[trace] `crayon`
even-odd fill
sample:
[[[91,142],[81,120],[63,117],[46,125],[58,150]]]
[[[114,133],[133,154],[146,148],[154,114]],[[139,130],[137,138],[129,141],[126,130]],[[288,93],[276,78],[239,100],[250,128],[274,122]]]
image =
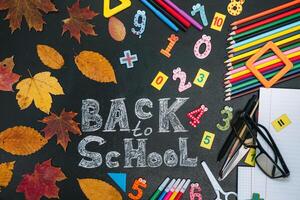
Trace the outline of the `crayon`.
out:
[[[173,193],[170,197],[169,200],[174,200],[177,195],[179,192],[181,188],[182,188],[186,181],[184,178],[177,187]]]
[[[150,3],[149,4],[148,0],[139,0],[147,7],[159,18],[173,30],[177,32],[179,31],[179,28],[169,19],[162,13],[158,10]]]
[[[182,197],[184,193],[187,189],[191,181],[189,178],[181,189],[179,193],[177,195],[174,200],[180,200]]]
[[[164,189],[169,181],[170,181],[170,179],[168,176],[163,182],[152,196],[150,199],[151,200],[156,200]]]
[[[173,193],[179,184],[181,180],[180,178],[176,180],[176,181],[170,190],[165,196],[163,200],[169,200],[170,197]]]
[[[159,200],[163,200],[163,199],[165,196],[169,191],[174,184],[176,180],[177,179],[172,179],[172,180],[168,185],[166,188],[161,194],[158,199]]]

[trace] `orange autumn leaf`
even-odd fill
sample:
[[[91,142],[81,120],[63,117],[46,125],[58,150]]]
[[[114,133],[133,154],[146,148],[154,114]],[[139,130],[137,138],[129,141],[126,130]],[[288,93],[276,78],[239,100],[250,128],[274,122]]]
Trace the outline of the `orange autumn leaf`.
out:
[[[89,200],[122,200],[122,197],[119,191],[109,184],[101,180],[95,179],[88,178],[84,179],[77,179],[79,183],[81,189],[85,195]]]
[[[82,74],[91,79],[98,82],[105,83],[112,82],[117,83],[114,70],[112,66],[108,60],[103,56],[100,54],[96,52],[90,51],[81,51],[80,54],[75,57],[75,62],[78,68],[82,73]]]
[[[30,127],[21,126],[17,126],[15,127],[6,129],[0,133],[0,149],[2,149],[5,151],[14,155],[23,155],[23,156],[32,154],[41,149],[47,142],[47,140],[38,132],[34,129]]]
[[[53,48],[49,46],[45,45],[37,45],[37,52],[39,57],[43,64],[51,68],[52,69],[60,69],[64,64],[64,59],[60,53]]]
[[[117,18],[113,16],[109,18],[108,29],[111,36],[114,40],[119,41],[123,41],[125,39],[126,33],[126,29],[123,23]]]
[[[77,113],[71,112],[65,112],[65,110],[63,110],[59,116],[53,113],[50,114],[50,116],[44,118],[44,119],[40,121],[48,125],[42,130],[45,134],[45,138],[48,140],[52,138],[55,135],[57,135],[57,143],[61,145],[64,148],[65,152],[69,142],[71,141],[69,137],[69,133],[67,132],[70,132],[76,135],[80,135],[82,133],[81,132],[78,126],[79,123],[78,123],[72,119],[77,115]]]
[[[94,30],[94,25],[93,25],[86,21],[91,20],[99,14],[91,10],[89,6],[84,8],[80,8],[80,4],[78,0],[69,8],[67,8],[69,13],[70,18],[64,19],[63,21],[64,25],[63,26],[63,30],[62,34],[69,30],[71,37],[74,37],[80,44],[81,32],[82,32],[86,35],[90,35],[97,36],[97,35]]]
[[[17,74],[12,72],[14,65],[13,57],[12,57],[4,59],[1,63],[0,61],[0,90],[5,91],[13,91],[13,87],[12,89],[13,84],[14,84],[19,81],[20,75]]]
[[[34,172],[31,174],[27,174],[23,175],[23,179],[22,180],[17,187],[16,191],[19,192],[23,192],[25,195],[25,199],[28,200],[38,200],[42,198],[44,196],[47,198],[59,198],[59,189],[56,184],[56,182],[61,181],[66,179],[66,175],[62,172],[60,168],[54,167],[53,167],[51,163],[51,159],[46,161],[41,164],[36,164],[35,167]]]
[[[1,193],[1,189],[7,187],[11,180],[13,175],[14,163],[16,162],[12,161],[14,162],[1,163],[0,166],[0,191]]]
[[[21,81],[17,84],[16,89],[19,90],[16,96],[16,98],[21,109],[22,110],[28,108],[32,103],[34,101],[35,106],[42,111],[48,114],[50,111],[52,104],[52,98],[50,94],[57,95],[62,95],[64,94],[63,89],[56,78],[51,76],[51,72],[41,72],[30,78],[27,78]]]
[[[54,4],[49,0],[0,0],[0,10],[8,10],[8,13],[5,19],[9,20],[10,22],[10,27],[13,33],[16,29],[17,29],[21,27],[21,23],[23,18],[24,17],[28,25],[29,29],[33,28],[37,31],[42,31],[43,29],[43,24],[45,24],[45,20],[44,22],[42,15],[44,13],[48,13],[53,11],[57,11]]]

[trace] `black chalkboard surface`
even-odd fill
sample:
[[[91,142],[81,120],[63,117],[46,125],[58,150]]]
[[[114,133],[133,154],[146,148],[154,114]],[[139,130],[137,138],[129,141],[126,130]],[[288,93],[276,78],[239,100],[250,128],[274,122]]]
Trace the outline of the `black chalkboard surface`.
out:
[[[14,156],[0,149],[0,162],[16,161],[11,183],[0,192],[0,200],[24,199],[24,193],[16,193],[17,186],[22,179],[22,175],[32,173],[36,163],[41,163],[51,158],[54,166],[61,168],[68,179],[56,183],[60,189],[59,196],[61,200],[80,199],[86,199],[77,182],[77,178],[89,178],[100,179],[114,186],[123,195],[123,199],[128,199],[128,192],[132,191],[131,187],[135,179],[141,177],[146,179],[148,186],[144,191],[142,199],[147,199],[154,193],[161,182],[168,176],[172,178],[190,178],[192,182],[197,182],[201,185],[203,199],[211,200],[215,198],[215,193],[200,163],[204,159],[213,173],[217,177],[222,163],[217,162],[217,155],[230,131],[222,132],[216,128],[216,124],[223,121],[220,112],[226,104],[232,107],[235,112],[244,107],[250,95],[228,102],[224,102],[224,90],[223,81],[226,68],[223,62],[227,57],[226,49],[230,23],[236,20],[287,2],[287,0],[258,1],[260,0],[245,1],[241,15],[234,17],[228,14],[227,9],[228,1],[207,0],[199,1],[204,5],[209,25],[201,31],[191,27],[188,31],[175,33],[180,38],[172,50],[172,56],[168,58],[160,54],[160,50],[168,45],[168,38],[173,32],[139,1],[133,0],[131,7],[115,15],[124,23],[127,30],[125,41],[119,42],[112,39],[108,32],[108,19],[103,17],[103,0],[80,0],[81,8],[90,5],[91,9],[100,14],[91,21],[98,36],[82,36],[80,45],[75,39],[71,39],[68,32],[62,35],[62,20],[68,17],[67,7],[71,6],[76,0],[61,1],[53,0],[59,12],[48,14],[44,16],[46,23],[42,32],[28,30],[27,24],[23,21],[22,28],[12,34],[7,20],[0,21],[0,60],[13,55],[16,64],[14,71],[21,75],[21,80],[29,77],[28,68],[33,75],[45,71],[50,71],[52,75],[58,79],[66,94],[62,96],[53,96],[51,112],[59,114],[62,109],[79,113],[75,120],[82,123],[87,116],[84,116],[95,102],[99,103],[99,114],[103,120],[101,128],[95,131],[81,127],[82,132],[80,136],[72,135],[66,152],[56,142],[56,138],[52,138],[40,151],[28,156]],[[21,111],[15,99],[16,92],[0,92],[0,131],[19,125],[32,127],[40,131],[46,126],[38,121],[47,116],[33,105]],[[95,51],[106,57],[112,65],[116,75],[117,83],[99,83],[83,76],[74,63],[74,57],[84,50]],[[180,160],[180,154],[185,161],[179,162],[174,166],[167,166],[164,162],[158,167],[149,165],[147,157],[137,162],[134,158],[130,164],[125,158],[126,152],[132,143],[134,149],[138,149],[138,141],[145,144],[144,152],[146,156],[156,151],[163,159],[166,150],[173,149]],[[58,50],[66,60],[62,70],[53,70],[43,65],[37,55],[36,50],[36,44],[46,44]],[[179,80],[173,81],[171,72],[178,67],[186,72],[188,81],[192,82],[200,67],[211,73],[203,89],[194,85],[189,89],[183,92],[178,92]],[[82,159],[90,160],[78,152],[78,147],[87,136],[100,137],[107,142],[101,145],[96,142],[89,143],[85,148],[102,156],[102,164],[93,168],[86,168],[78,165]],[[194,56],[193,49],[196,42],[204,34],[209,35],[211,39],[212,49],[210,54],[207,58],[200,60]],[[145,10],[147,18],[146,28],[141,38],[132,34],[133,20],[137,10]],[[127,118],[122,126],[118,122],[114,128],[107,122],[110,118],[109,113],[116,106],[126,106]],[[208,110],[201,119],[201,123],[195,128],[189,125],[186,114],[202,104],[207,106]],[[175,114],[183,127],[174,128],[174,124],[160,120],[160,116],[166,113],[172,104],[179,107]],[[122,192],[106,173],[127,173],[127,192]],[[119,60],[125,50],[130,50],[132,54],[137,54],[138,59],[133,68],[126,68],[126,65],[121,65]],[[209,28],[215,12],[226,14],[226,20],[221,32]],[[170,78],[160,91],[151,86],[151,82],[160,70]],[[235,171],[230,176],[220,183],[225,191],[236,191],[237,181],[237,175]],[[199,147],[204,131],[215,133],[215,138],[211,150]],[[141,103],[141,98],[147,106],[142,107],[145,113],[151,112],[151,119],[139,119],[135,112],[136,101]],[[181,8],[189,13],[193,5],[199,2],[195,0],[187,1],[174,0]],[[119,166],[106,165],[106,154],[112,151],[119,152],[120,156],[111,159],[118,162]],[[275,86],[277,87],[300,88],[299,79],[295,79]],[[195,162],[187,162],[184,153]],[[5,17],[6,11],[0,13],[0,19]],[[125,115],[119,112],[113,112],[116,116]],[[187,191],[182,199],[189,199]],[[134,136],[134,128],[140,128],[136,131]],[[106,131],[112,128],[116,131]],[[144,132],[149,135],[140,134]]]

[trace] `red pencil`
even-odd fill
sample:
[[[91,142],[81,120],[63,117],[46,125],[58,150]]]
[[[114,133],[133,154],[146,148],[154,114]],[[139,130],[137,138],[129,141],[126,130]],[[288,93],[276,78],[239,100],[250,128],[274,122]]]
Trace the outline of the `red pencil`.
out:
[[[256,14],[250,16],[234,22],[230,25],[233,26],[234,26],[242,24],[253,20],[259,18],[276,12],[295,5],[300,4],[300,0],[294,0],[292,1],[284,4],[273,8],[268,10],[266,10]]]
[[[276,63],[272,65],[259,69],[258,71],[262,73],[270,70],[275,69],[282,67],[283,67],[284,63],[283,62],[280,62]],[[229,79],[228,81],[233,84],[234,83],[250,77],[255,75],[251,72],[248,73],[243,75],[232,79]],[[296,62],[300,60],[300,56],[297,56],[290,59],[291,62]]]
[[[265,25],[263,24],[267,24],[269,23],[283,18],[300,12],[300,8],[296,8],[296,9],[283,13],[267,19],[257,22],[241,28],[237,28],[237,26],[235,26],[231,29],[235,30],[235,32],[237,34],[241,33],[254,28],[260,26]],[[236,30],[234,29],[238,29]]]
[[[171,15],[175,18],[182,24],[187,28],[189,28],[191,25],[191,23],[181,15],[175,10],[167,4],[162,0],[156,0],[154,1],[158,4]]]

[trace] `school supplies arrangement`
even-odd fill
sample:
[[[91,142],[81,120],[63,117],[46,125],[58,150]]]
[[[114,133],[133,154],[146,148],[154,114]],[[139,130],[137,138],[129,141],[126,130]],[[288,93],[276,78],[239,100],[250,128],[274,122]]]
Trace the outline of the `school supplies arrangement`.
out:
[[[289,80],[300,76],[300,24],[300,1],[296,0],[239,20],[231,24],[232,30],[227,39],[230,45],[228,48],[228,58],[225,62],[227,66],[228,71],[224,80],[225,94],[225,101],[229,101],[245,95],[258,91],[260,86],[270,87],[275,84]],[[279,49],[275,52],[273,51]]]
[[[299,134],[300,109],[299,105],[300,99],[300,90],[292,89],[269,89],[261,88],[260,91],[259,108],[258,123],[262,124],[269,130],[270,134],[276,143],[290,171],[290,176],[286,178],[275,179],[271,179],[260,170],[259,166],[251,167],[239,167],[238,172],[238,199],[251,199],[253,193],[259,193],[261,199],[271,200],[294,199],[298,199],[300,194],[300,172],[298,155],[300,139]],[[262,145],[266,145],[266,143],[262,141]],[[270,152],[270,148],[265,150],[268,150],[266,151]],[[265,161],[266,166],[269,164]]]

